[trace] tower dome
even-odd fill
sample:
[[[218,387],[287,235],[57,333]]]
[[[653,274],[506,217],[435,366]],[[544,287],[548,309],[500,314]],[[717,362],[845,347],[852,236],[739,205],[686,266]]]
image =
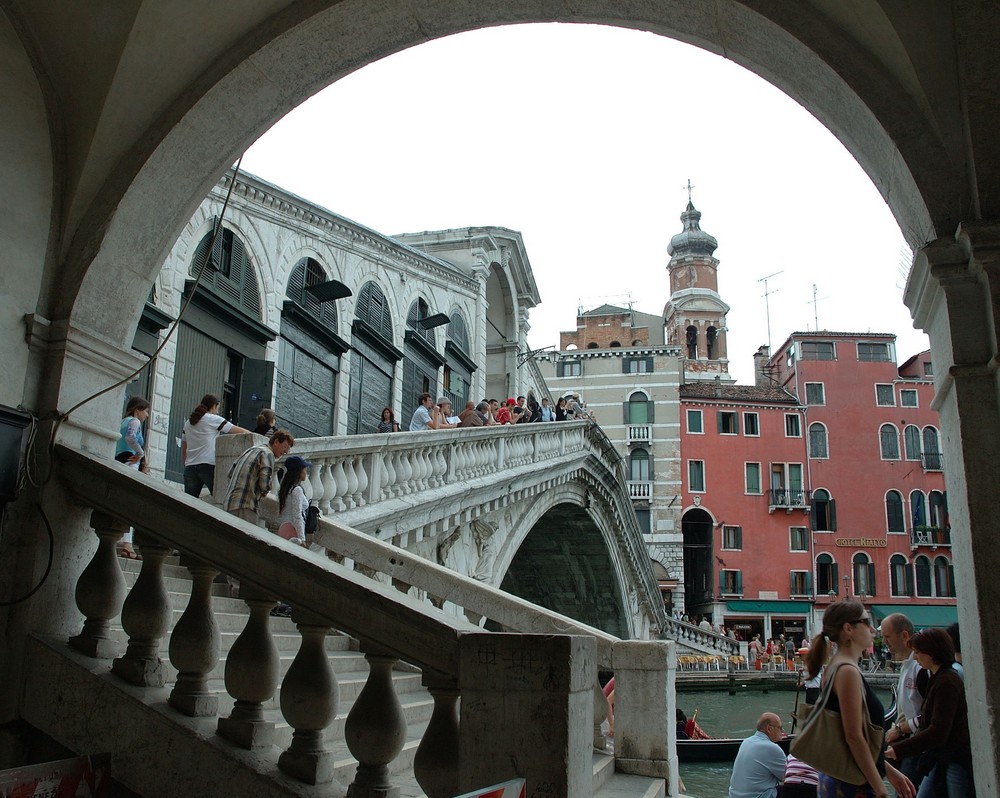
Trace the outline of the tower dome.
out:
[[[700,229],[701,212],[697,211],[690,199],[686,208],[679,218],[683,224],[683,230],[672,237],[668,249],[668,253],[672,258],[679,259],[687,257],[696,257],[711,258],[718,245],[717,239]]]

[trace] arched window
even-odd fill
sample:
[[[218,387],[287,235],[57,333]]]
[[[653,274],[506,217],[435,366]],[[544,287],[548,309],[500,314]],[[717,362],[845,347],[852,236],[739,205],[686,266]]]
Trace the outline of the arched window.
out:
[[[309,288],[328,282],[328,278],[321,265],[313,258],[307,257],[299,260],[290,274],[286,290],[287,299],[296,304],[332,332],[336,333],[338,329],[338,317],[335,303],[331,301],[321,302]]]
[[[592,341],[587,344],[587,349],[595,349],[599,348],[597,343]]]
[[[884,460],[900,460],[900,455],[898,431],[894,425],[890,424],[883,424],[880,429],[880,436],[881,458]]]
[[[458,310],[451,315],[447,330],[447,338],[465,353],[469,353],[469,341],[466,321],[463,316]]]
[[[875,578],[875,568],[874,564],[866,554],[860,552],[855,554],[852,560],[854,584],[854,594],[859,595],[874,596],[876,591]]]
[[[716,352],[717,329],[713,326],[709,326],[706,330],[707,359],[711,360],[716,358]]]
[[[644,449],[639,448],[632,451],[629,456],[630,476],[630,480],[634,482],[646,482],[650,481],[650,460],[648,451]]]
[[[827,428],[822,424],[817,422],[810,425],[809,430],[809,457],[815,459],[824,459],[829,458]]]
[[[218,233],[212,246],[213,233],[207,233],[196,248],[192,264],[192,276],[197,278],[203,272],[200,285],[211,286],[229,303],[251,313],[255,318],[260,318],[261,308],[260,294],[255,271],[244,242],[231,230],[223,227]]]
[[[887,531],[891,533],[905,533],[905,524],[903,506],[903,498],[899,491],[891,490],[887,492],[885,501],[886,505],[886,513]]]
[[[696,327],[694,325],[687,327],[686,332],[687,355],[689,359],[697,359],[697,346],[698,332]]]
[[[810,519],[813,531],[836,531],[836,520],[835,503],[828,491],[824,489],[813,490],[810,506]]]
[[[392,318],[385,295],[375,283],[370,281],[364,284],[359,292],[355,313],[355,318],[384,340],[390,343],[394,341]]]
[[[930,597],[933,595],[932,591],[931,568],[929,559],[925,555],[921,555],[916,558],[914,565],[916,588],[916,595],[919,597]]]
[[[907,425],[904,430],[904,438],[905,458],[908,460],[921,460],[921,434],[919,428],[914,425]]]
[[[890,559],[890,585],[891,595],[895,597],[908,596],[913,596],[913,576],[911,567],[906,557],[901,554],[894,554]]]
[[[407,327],[414,331],[415,334],[433,347],[436,343],[433,329],[425,329],[419,322],[429,316],[429,307],[427,302],[423,298],[418,298],[412,302],[409,308],[407,316]]]
[[[630,395],[627,405],[628,409],[628,424],[646,424],[650,422],[649,403],[647,395],[640,391]]]
[[[609,343],[609,348],[619,348],[621,347],[621,343],[619,341],[615,340]]]
[[[833,594],[837,593],[839,589],[838,576],[838,567],[831,555],[824,553],[817,556],[816,561],[816,587],[817,595],[826,594]]]
[[[929,543],[928,529],[925,499],[923,492],[919,490],[913,490],[910,495],[910,508],[915,542],[920,543]]]
[[[935,592],[937,597],[955,597],[954,578],[953,567],[950,561],[944,556],[937,556],[934,561],[934,574]]]
[[[924,427],[923,434],[923,448],[924,468],[928,470],[942,470],[942,457],[940,452],[938,432],[936,428],[932,426]]]
[[[928,497],[929,513],[929,526],[938,530],[943,530],[947,529],[949,525],[947,516],[946,501],[945,495],[941,491],[931,490]]]

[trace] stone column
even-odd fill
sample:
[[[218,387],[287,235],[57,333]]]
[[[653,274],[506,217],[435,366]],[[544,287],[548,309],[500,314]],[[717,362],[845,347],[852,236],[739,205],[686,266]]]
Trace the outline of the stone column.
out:
[[[1000,708],[1000,630],[994,609],[1000,602],[1000,549],[995,544],[1000,535],[1000,517],[995,510],[1000,464],[1000,386],[998,382],[998,330],[1000,326],[1000,223],[963,224],[954,239],[937,239],[918,251],[904,297],[917,326],[930,334],[936,387],[934,406],[941,416],[942,441],[960,622],[967,679],[970,728],[981,730],[972,737],[977,786],[981,794],[990,794],[1000,780],[1000,733],[993,721]]]
[[[464,635],[460,642],[461,735],[459,744],[460,788],[466,792],[517,777],[525,778],[534,795],[558,795],[585,798],[592,794],[592,763],[593,685],[596,678],[596,644],[593,638],[561,635],[530,635],[485,633]]]
[[[675,643],[671,641],[649,641],[632,640],[615,643],[612,660],[615,677],[615,746],[616,768],[620,772],[667,779],[669,796],[677,795],[676,727],[675,722],[675,680],[676,670]]]
[[[473,273],[477,283],[478,290],[476,304],[475,324],[470,336],[470,353],[475,361],[482,366],[472,374],[472,383],[471,394],[475,401],[486,396],[486,374],[487,310],[488,306],[487,295],[487,281],[490,269],[488,259],[481,253],[473,267]]]

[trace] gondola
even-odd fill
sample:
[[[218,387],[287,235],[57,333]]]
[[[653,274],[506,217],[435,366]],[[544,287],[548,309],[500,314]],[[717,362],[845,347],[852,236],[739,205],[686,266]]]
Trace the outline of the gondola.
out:
[[[734,761],[743,740],[739,738],[712,738],[708,739],[677,739],[677,754],[679,762],[723,762]],[[884,726],[888,727],[894,722],[897,714],[896,688],[894,684],[891,689],[892,703],[884,715]],[[778,743],[786,755],[794,735],[783,737]]]

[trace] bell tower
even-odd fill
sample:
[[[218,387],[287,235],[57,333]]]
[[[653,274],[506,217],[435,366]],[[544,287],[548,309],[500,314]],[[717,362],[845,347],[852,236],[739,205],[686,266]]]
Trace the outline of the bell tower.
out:
[[[689,202],[680,217],[683,227],[681,232],[673,236],[668,247],[670,295],[663,312],[666,342],[680,347],[684,353],[685,380],[692,381],[714,379],[718,376],[724,381],[733,381],[728,372],[726,313],[730,308],[719,296],[717,273],[719,261],[713,256],[719,242],[700,228],[701,214],[691,202],[691,184],[688,180]]]

